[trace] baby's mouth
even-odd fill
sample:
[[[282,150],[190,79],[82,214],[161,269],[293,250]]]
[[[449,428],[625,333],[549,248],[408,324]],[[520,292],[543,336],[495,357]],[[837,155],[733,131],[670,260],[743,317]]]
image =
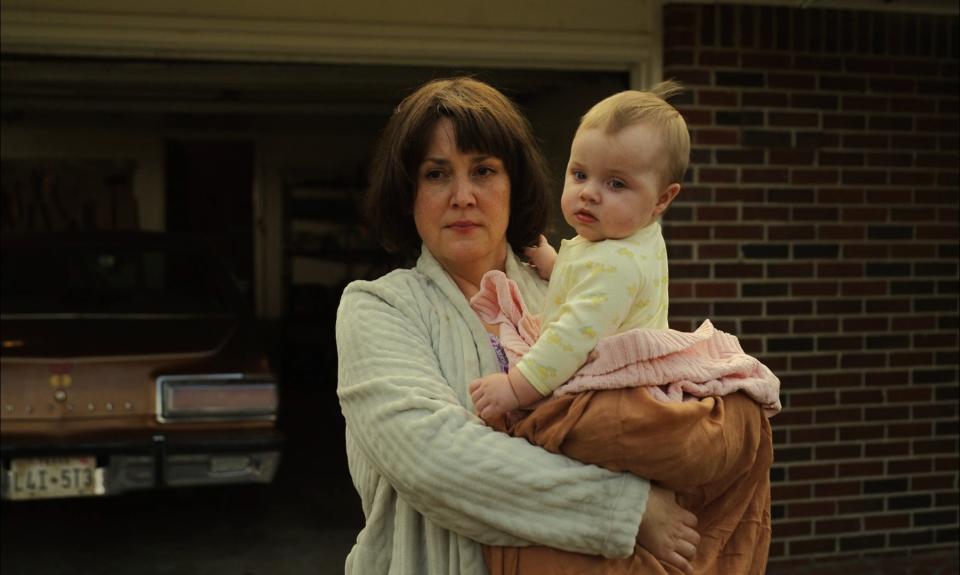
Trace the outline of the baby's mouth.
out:
[[[593,214],[586,210],[581,210],[574,213],[575,219],[582,223],[594,223],[598,220]]]

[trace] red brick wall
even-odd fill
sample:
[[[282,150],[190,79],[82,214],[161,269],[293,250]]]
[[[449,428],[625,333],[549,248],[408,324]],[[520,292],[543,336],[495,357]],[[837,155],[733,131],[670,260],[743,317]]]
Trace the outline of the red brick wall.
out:
[[[664,220],[671,258],[671,325],[691,330],[704,318],[739,336],[747,351],[758,356],[781,377],[784,411],[773,420],[775,443],[772,566],[820,558],[930,551],[958,546],[958,17],[952,16],[733,5],[665,5],[664,76],[683,80],[690,92],[677,104],[689,122],[694,146],[686,186]]]

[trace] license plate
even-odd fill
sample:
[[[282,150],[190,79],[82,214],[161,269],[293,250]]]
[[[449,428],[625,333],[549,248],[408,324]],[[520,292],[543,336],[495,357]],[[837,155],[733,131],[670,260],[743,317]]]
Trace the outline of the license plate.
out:
[[[11,460],[10,484],[10,498],[15,500],[102,495],[104,491],[102,470],[97,469],[95,456],[19,459]]]

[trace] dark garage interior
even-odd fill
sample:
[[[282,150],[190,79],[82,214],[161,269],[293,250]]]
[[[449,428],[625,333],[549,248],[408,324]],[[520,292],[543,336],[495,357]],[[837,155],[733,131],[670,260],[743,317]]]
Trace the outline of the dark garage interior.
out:
[[[372,279],[405,262],[381,250],[365,228],[358,212],[372,145],[392,109],[405,94],[429,78],[468,72],[501,88],[526,110],[558,175],[577,118],[593,100],[628,86],[626,73],[527,70],[468,70],[356,66],[233,64],[176,61],[148,61],[3,58],[2,129],[28,140],[21,157],[4,158],[3,232],[41,232],[142,229],[188,233],[202,238],[227,262],[257,318],[261,336],[281,385],[278,424],[286,439],[282,461],[272,486],[209,488],[157,494],[131,493],[110,501],[69,500],[28,503],[4,510],[4,572],[18,572],[18,559],[35,552],[31,538],[10,537],[28,516],[39,525],[70,509],[77,522],[91,522],[99,527],[86,533],[111,532],[159,503],[183,521],[184,505],[224,510],[225,516],[200,525],[213,537],[233,522],[250,522],[225,549],[262,537],[273,521],[300,525],[315,537],[336,530],[333,555],[344,554],[362,521],[359,500],[350,483],[343,441],[343,423],[336,397],[336,352],[333,327],[340,291],[352,279]],[[60,201],[81,186],[105,186],[116,183],[110,195],[97,188],[85,204]],[[82,536],[70,550],[86,558],[97,546]],[[336,573],[342,556],[330,563]]]

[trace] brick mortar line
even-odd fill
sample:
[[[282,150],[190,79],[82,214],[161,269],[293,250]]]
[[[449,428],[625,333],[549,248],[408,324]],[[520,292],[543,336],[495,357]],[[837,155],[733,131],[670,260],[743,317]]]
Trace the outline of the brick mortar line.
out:
[[[859,405],[864,408],[876,406],[879,407],[917,407],[932,406],[928,403],[914,402],[894,402],[884,401],[880,403],[860,403]],[[833,407],[850,409],[852,407],[839,404],[824,404],[826,405],[804,406],[788,406],[784,409],[801,411],[806,410],[813,410]],[[793,390],[789,390],[785,391],[781,388],[781,394],[786,393],[795,398],[794,392],[802,394],[805,392],[797,392]],[[925,418],[913,416],[910,420],[918,420],[925,421]],[[809,393],[821,393],[829,390],[822,390],[820,391],[812,391]],[[942,418],[930,418],[935,420],[939,420]],[[939,405],[938,402],[932,405]],[[790,445],[795,445],[792,441]],[[783,429],[781,426],[777,429]]]
[[[876,420],[830,424],[831,428],[844,429],[855,427],[862,427],[866,424],[874,425],[901,424],[908,422],[956,422],[958,419],[956,413],[952,416],[934,416],[926,417],[912,416],[905,420]],[[881,404],[880,407],[907,407],[911,408],[926,407],[936,407],[944,405],[956,405],[955,399],[920,403],[891,403]],[[839,439],[820,442],[816,441],[805,441],[795,444],[791,441],[790,446],[837,445],[849,443],[865,443],[865,439]],[[810,425],[800,425],[796,424],[780,425],[776,423],[776,416],[774,416],[773,425],[775,430],[791,431],[797,428],[808,428]],[[913,438],[914,436],[888,438],[882,437],[877,439],[880,444],[886,442],[893,443]],[[800,407],[802,408],[787,408],[793,411],[813,411],[824,407],[810,408]],[[838,406],[835,409],[856,409],[856,407]],[[926,439],[926,437],[917,437],[917,439]]]
[[[770,564],[776,564],[779,568],[791,569],[785,573],[792,575],[815,574],[826,573],[822,570],[811,571],[807,569],[818,567],[805,559],[813,555],[770,557]],[[831,565],[836,561],[846,561],[862,559],[875,560],[893,559],[902,560],[902,555],[868,549],[863,551],[855,552],[847,551],[821,556],[829,558]],[[931,557],[931,555],[923,551],[915,556],[911,554],[910,559],[926,560],[937,559],[939,555]],[[867,573],[877,573],[877,571],[865,571],[861,565],[854,565],[852,573],[862,574]],[[947,550],[952,551],[951,560],[955,559],[956,551],[951,548]],[[903,551],[899,548],[895,548],[891,551]],[[946,545],[951,543],[945,542],[936,545]],[[956,547],[956,542],[952,542],[952,546]],[[794,565],[786,565],[790,563],[796,564],[794,569]],[[949,563],[944,565],[945,570]],[[943,573],[947,573],[944,569]]]
[[[750,105],[740,104],[736,105],[688,103],[678,103],[676,107],[682,116],[685,111],[707,111],[736,112],[753,111],[797,114],[814,113],[819,115],[828,114],[848,115],[914,117],[934,118],[953,117],[952,113],[942,112],[908,111],[900,112],[884,110],[837,108],[839,109],[804,108],[770,105]],[[866,92],[832,92],[828,94],[842,97],[900,98],[896,96]],[[724,91],[743,94],[753,92],[764,94],[780,92],[781,88],[730,89],[717,86],[714,91]],[[918,97],[902,97],[911,101],[928,102],[953,102],[953,98],[945,97],[915,95]],[[815,126],[797,126],[783,125],[784,132],[792,129],[811,130]],[[695,124],[692,128],[721,128],[732,125]],[[919,150],[905,150],[900,153],[926,153]],[[811,89],[811,93],[823,94],[823,90]],[[928,132],[934,134],[940,132]],[[862,131],[872,131],[867,129]]]
[[[696,301],[724,299],[747,300],[751,302],[776,301],[794,301],[798,299],[810,299],[818,301],[829,298],[831,302],[840,299],[862,301],[870,299],[880,299],[906,296],[910,299],[918,299],[908,297],[915,294],[889,294],[890,295],[838,296],[769,296],[694,296],[690,297],[674,296],[672,300]],[[761,283],[761,281],[772,284],[785,283],[797,283],[797,278],[766,278],[759,278],[755,281],[748,279],[712,278],[674,278],[674,283],[688,283],[696,285],[722,284]],[[811,279],[804,278],[800,281],[811,283],[823,283],[843,279],[834,276]],[[957,280],[957,276],[922,276],[932,281]],[[929,297],[957,295],[957,292],[945,292],[941,294],[917,294],[921,297]],[[860,277],[849,281],[885,281],[886,278]],[[903,281],[925,281],[925,279],[905,279]],[[708,263],[714,260],[700,260],[696,263]],[[889,315],[894,316],[897,312],[890,312]],[[847,317],[859,318],[862,316],[848,316]],[[840,316],[830,315],[831,318]],[[904,278],[911,276],[897,276]],[[950,313],[945,311],[938,313]],[[898,312],[902,314],[908,312]]]
[[[910,515],[930,511],[952,511],[957,509],[956,505],[950,504],[938,505],[879,511],[859,511],[851,513],[839,513],[834,515],[826,516],[788,517],[771,520],[774,526],[780,523],[808,520],[814,522],[820,520],[830,520],[839,518],[860,517],[879,517],[889,515]],[[772,503],[777,504],[785,504],[803,502],[846,501],[876,496],[878,494],[860,494],[856,495],[832,496],[822,496],[811,498],[778,498]],[[910,494],[941,493],[947,493],[944,491],[915,491],[911,490]],[[955,490],[948,493],[956,493]]]
[[[861,421],[851,425],[862,425],[866,423],[881,425],[892,423],[897,424],[901,424],[907,421],[914,422],[945,421],[956,421],[956,415],[953,418],[912,416],[902,420],[887,420],[881,421],[877,420]],[[919,407],[929,407],[938,406],[953,400],[943,400],[943,401],[931,404],[927,403],[894,403],[870,404],[870,406],[885,407],[906,407],[910,408]],[[839,405],[835,406],[802,406],[798,407],[788,406],[784,410],[791,411],[815,411],[819,409],[829,408],[844,409],[854,409],[854,407]],[[778,425],[774,419],[774,428],[778,430],[791,430],[797,427],[807,427],[809,426],[785,425]],[[844,440],[836,443],[857,442],[861,443],[864,441]],[[830,445],[833,443],[827,442],[819,443],[811,442],[817,445]],[[791,441],[790,446],[799,445],[807,445],[807,442],[799,444],[795,444]],[[836,427],[839,429],[847,427],[838,425]]]
[[[851,372],[850,368],[844,369],[838,368],[820,369],[789,369],[779,370],[780,373],[799,374],[832,375]],[[884,389],[896,386],[890,385],[870,386],[862,384],[857,386],[832,386],[824,388],[818,387],[810,389],[810,391],[826,391],[834,389],[839,390],[859,390]],[[864,368],[854,371],[868,375],[873,375],[879,373],[886,373],[890,371],[892,367],[902,367],[900,366],[888,366],[890,367],[870,368]],[[910,388],[928,386],[934,387],[935,389],[950,385],[956,385],[959,381],[951,381],[949,382],[944,382],[915,385],[907,382]],[[916,366],[901,366],[907,371],[921,369]],[[945,369],[956,368],[956,363],[945,364]],[[758,354],[756,355],[761,356],[771,355],[768,353]],[[808,388],[802,388],[796,391],[803,391]],[[761,357],[758,359],[765,359]]]
[[[848,463],[853,462],[862,463],[899,462],[922,460],[927,459],[934,462],[938,459],[944,460],[958,456],[955,451],[949,451],[915,454],[865,455],[845,457],[835,457],[823,459],[814,459],[803,461],[788,461],[780,462],[776,460],[777,446],[775,446],[773,466],[784,469],[790,469],[796,467],[806,467],[821,464]],[[894,445],[914,441],[936,441],[939,436],[932,436],[916,437],[912,436],[900,438],[881,438],[877,441],[854,441],[850,440],[819,444],[806,442],[799,444],[780,444],[783,449],[792,449],[796,447],[836,447],[851,444],[856,444],[876,446]],[[908,472],[924,475],[938,475],[951,474],[957,470],[949,469],[940,471],[926,471]],[[796,482],[819,481],[801,479]],[[865,475],[856,478],[869,477]]]
[[[773,535],[779,541],[787,541],[806,540],[837,537],[847,535],[847,536],[867,533],[874,534],[882,533],[887,534],[899,534],[915,532],[922,532],[932,530],[945,529],[957,525],[957,523],[949,523],[930,526],[912,527],[888,528],[884,531],[864,531],[864,530],[815,535],[803,535],[799,536],[795,535],[778,537]],[[945,543],[928,543],[927,545],[942,545]]]
[[[778,370],[778,373],[783,373],[795,375],[801,374],[828,375],[835,375],[841,373],[849,373],[851,368],[842,369],[840,368],[833,368],[820,370],[808,368],[809,369],[786,369]],[[831,389],[854,390],[877,389],[883,389],[897,386],[893,385],[883,385],[873,386],[862,385],[855,387],[851,386],[833,387],[817,387],[809,388],[810,391],[826,391]],[[957,385],[958,381],[948,381],[950,382],[926,383],[917,385],[917,387],[930,385],[937,389],[952,385]],[[887,371],[870,372],[870,374],[881,373],[886,373],[892,368],[887,368]],[[766,354],[757,353],[761,362]],[[907,366],[906,369],[917,369],[916,366]],[[913,388],[914,384],[907,382],[905,384]],[[938,400],[937,404],[947,400]],[[862,371],[857,371],[857,373],[867,373]],[[957,364],[950,364],[949,365],[954,366]]]
[[[779,469],[789,470],[793,468],[823,465],[844,464],[853,462],[860,463],[883,463],[907,461],[926,459],[935,460],[935,454],[924,454],[924,456],[894,456],[852,457],[844,459],[819,459],[807,461],[795,461],[779,463],[774,460],[773,465]],[[842,479],[849,481],[871,481],[877,479],[887,479],[893,477],[899,478],[904,477],[932,477],[952,475],[956,470],[946,470],[942,471],[908,471],[892,474],[886,471],[881,475],[861,475],[840,478],[804,479],[778,481],[777,483],[787,483],[791,485],[802,485],[807,484],[816,485],[820,482],[835,483]]]
[[[893,386],[867,386],[862,384],[857,386],[832,386],[828,388],[815,388],[811,389],[805,388],[781,390],[790,392],[796,391],[801,392],[810,392],[837,391],[885,389]],[[814,372],[818,375],[835,375],[849,373],[850,369],[834,368],[818,370],[809,369],[803,370],[789,369],[780,371],[784,373],[803,374]],[[936,389],[949,385],[956,385],[960,380],[948,382],[917,384],[909,384],[910,389],[931,387],[929,388]],[[865,368],[856,372],[866,375],[874,375],[878,373],[888,373],[890,368]],[[893,402],[898,405],[927,405],[931,402],[917,401],[919,402],[909,401],[905,402]],[[924,369],[917,366],[904,366],[903,371],[910,372]],[[956,368],[958,363],[945,364],[945,369]],[[951,347],[951,351],[956,349]]]
[[[909,417],[909,418],[898,420],[863,420],[856,422],[848,422],[843,424],[823,423],[797,424],[777,425],[774,418],[774,426],[775,430],[784,430],[788,431],[796,429],[807,429],[814,426],[828,425],[841,429],[856,427],[861,427],[867,424],[876,425],[899,424],[918,420],[927,421],[927,419]],[[938,436],[911,437],[899,438],[902,440],[930,440]],[[951,418],[929,418],[930,421],[955,421],[955,417]],[[943,403],[956,403],[955,399],[943,400]],[[815,409],[805,409],[800,408],[791,411],[812,411]],[[854,407],[839,407],[839,409],[857,409]],[[855,460],[862,461],[862,458],[854,458]],[[886,440],[891,438],[878,438]],[[773,465],[778,465],[775,460]],[[954,435],[945,437],[957,437]],[[949,453],[947,452],[935,452],[938,453]]]
[[[866,424],[877,425],[902,424],[902,423],[914,420],[914,418],[910,418],[897,421],[861,421],[845,426],[835,426],[839,429],[844,429],[855,426],[862,427]],[[934,441],[957,436],[953,435],[931,435],[921,437],[909,436],[901,438],[892,438],[904,441]],[[774,424],[775,431],[791,431],[795,429],[807,429],[819,425],[831,425],[833,424],[814,423],[807,425],[798,425],[778,426]],[[956,415],[955,417],[938,419],[932,418],[923,421],[956,421]],[[957,452],[938,451],[928,455],[955,455]],[[774,460],[773,465],[778,467],[794,462],[788,462],[780,463]],[[876,456],[880,459],[894,457],[904,457],[902,456]],[[852,458],[845,461],[862,461],[862,458]],[[812,444],[815,445],[833,445],[832,443]],[[889,438],[884,437],[879,439],[888,440]],[[786,444],[782,446],[786,449]],[[788,444],[792,447],[792,443]]]
[[[730,296],[740,299],[747,297],[761,301],[794,301],[800,299],[807,299],[813,301],[830,301],[843,300],[868,301],[888,299],[894,297],[913,300],[934,299],[941,299],[945,296],[956,296],[957,292],[944,292],[940,294],[906,294],[822,295],[818,296],[814,295],[806,296],[802,295],[782,296]],[[805,277],[763,278],[755,278],[766,280],[772,283],[795,283],[800,282],[821,284],[831,282],[846,283],[868,281],[885,281],[899,278],[884,277],[878,278],[869,277],[849,278],[824,277],[820,278],[810,278]],[[740,282],[757,283],[752,278],[746,279],[724,278],[689,278],[690,282],[699,281],[706,283],[716,283],[722,280],[729,280],[725,283],[732,284]],[[957,280],[955,276],[948,277],[940,276],[923,276],[934,278],[938,280]],[[688,278],[673,278],[673,282],[688,283]],[[950,313],[950,310],[935,310],[927,313]],[[685,298],[677,297],[674,299],[691,299],[702,300],[702,297]],[[902,281],[925,281],[906,279]],[[899,312],[915,314],[919,312]],[[889,312],[890,316],[898,312]]]
[[[761,360],[768,356],[778,356],[782,355],[792,358],[805,358],[818,357],[826,355],[862,354],[866,353],[881,354],[887,354],[886,359],[890,360],[889,353],[902,353],[906,351],[920,352],[927,351],[935,352],[946,351],[956,351],[956,347],[938,347],[924,348],[907,347],[903,348],[897,348],[891,351],[875,350],[865,348],[857,349],[814,351],[783,352],[777,351],[764,351],[755,353]],[[847,373],[851,371],[867,374],[886,373],[891,371],[923,369],[917,365],[894,366],[888,365],[886,366],[872,366],[859,368],[853,367],[841,368],[843,367],[821,369],[811,368],[778,370],[782,373],[801,374],[814,372],[819,375],[826,373]],[[745,338],[738,335],[738,339],[760,340],[767,344],[767,336]],[[955,381],[916,385],[928,385],[943,386],[958,383]],[[943,363],[943,369],[957,366],[957,363]],[[864,388],[871,389],[875,387],[891,387],[888,385],[870,387],[864,385]],[[911,382],[909,385],[914,386]]]
[[[858,551],[845,551],[841,553],[851,553],[854,555],[844,555],[848,558],[865,558],[869,556],[881,557],[884,552],[894,551],[911,550],[928,551],[942,549],[952,549],[956,547],[956,541],[949,542],[920,544],[914,543],[905,543],[897,545],[891,545],[886,542],[881,546],[864,548]],[[828,559],[832,561],[840,556],[837,552],[825,551],[821,552],[797,554],[789,554],[770,556],[769,562],[773,563],[778,560],[786,562],[804,561],[808,559]],[[796,542],[796,539],[781,539],[774,536],[774,540],[781,542]],[[809,540],[830,539],[829,535],[819,537],[811,537],[803,541]],[[877,532],[881,533],[895,533],[893,532]]]
[[[794,519],[781,522],[773,521],[771,526],[774,531],[773,538],[779,541],[792,541],[813,538],[836,536],[847,536],[867,533],[871,534],[886,533],[900,533],[921,530],[928,526],[916,527],[899,527],[895,528],[885,527],[880,527],[873,529],[865,529],[862,527],[858,530],[840,531],[827,534],[795,535],[776,535],[775,531],[778,525],[806,520],[804,519]],[[868,517],[866,514],[854,516],[834,516],[826,518],[819,518],[819,520],[828,521],[847,519],[853,519],[861,517]],[[938,529],[946,529],[960,525],[960,523],[954,522],[950,523],[937,524],[929,526]],[[815,526],[817,521],[811,521],[811,526]]]
[[[861,427],[866,423],[878,425],[891,424],[901,424],[906,421],[923,422],[935,421],[952,422],[957,422],[957,414],[948,417],[942,416],[930,416],[926,417],[912,416],[906,420],[874,420],[834,424],[830,426],[841,430],[854,426]],[[937,401],[919,402],[889,402],[877,405],[877,407],[900,407],[913,409],[917,408],[936,407],[947,405],[955,405],[956,401],[952,398]],[[796,408],[788,406],[789,411],[812,411],[828,409],[832,410],[855,409],[859,407],[838,405],[836,406],[801,406]],[[791,430],[796,427],[808,427],[801,425],[779,425],[774,418],[774,427],[778,430]],[[811,441],[802,443],[799,445],[814,444],[827,444],[831,442],[822,442]],[[837,444],[864,440],[848,440],[835,440]],[[892,440],[901,440],[905,438],[888,438]],[[864,406],[863,410],[870,406]]]
[[[818,351],[766,351],[763,355],[772,355],[779,354],[791,357],[808,357],[824,355],[841,355],[845,353],[862,353],[866,352],[879,353],[899,353],[906,349],[914,352],[935,351],[956,351],[956,346],[946,345],[942,346],[918,347],[910,345],[906,347],[900,347],[877,349],[866,348],[822,350]],[[828,337],[854,337],[861,334],[866,338],[865,332],[853,331],[845,332],[820,332],[800,334],[780,335],[737,334],[738,339],[757,340],[766,341],[771,338],[805,338]],[[759,318],[738,321],[756,321],[769,320],[774,321],[781,316],[738,316],[738,317]],[[927,334],[946,332],[952,334],[956,334],[956,329],[944,328],[945,329],[925,330],[921,337]],[[880,332],[880,336],[899,335],[911,332],[909,330],[900,331]],[[693,316],[676,315],[671,317],[671,320],[677,320],[686,319]],[[723,321],[724,316],[715,316],[710,318],[711,322],[716,321]],[[882,369],[878,367],[869,368],[866,367],[862,370],[875,369]],[[918,366],[903,366],[905,369]],[[883,315],[879,313],[866,315]]]
[[[846,458],[816,459],[804,461],[795,461],[779,462],[774,459],[772,466],[778,469],[789,470],[794,468],[827,465],[855,463],[859,464],[882,463],[903,463],[924,460],[928,460],[935,464],[939,460],[948,460],[955,456],[955,452],[944,451],[931,453],[908,455],[855,456]],[[889,478],[891,473],[885,472],[879,475],[871,474],[828,478],[810,479],[784,479],[782,483],[788,483],[792,485],[815,484],[819,482],[835,483],[844,480],[852,480],[859,481]],[[955,468],[942,470],[918,471],[908,471],[892,474],[898,476],[921,477],[928,477],[949,476],[956,472]],[[774,449],[774,456],[778,452]],[[832,444],[824,444],[825,447]]]
[[[867,242],[883,241],[900,245],[909,245],[918,241],[928,242],[936,244],[944,244],[955,245],[957,240],[953,238],[912,238],[908,239],[894,238],[881,238],[873,239],[865,238],[822,238],[771,240],[766,241],[781,241],[787,243],[822,243],[850,245],[857,245]],[[812,227],[817,231],[819,226],[869,227],[874,226],[897,227],[919,227],[923,224],[930,224],[931,220],[916,220],[918,221],[903,222],[849,223],[838,222],[829,224],[819,223],[788,223],[787,225],[798,227]],[[665,230],[673,226],[697,226],[707,228],[713,228],[718,226],[741,227],[747,224],[752,227],[761,227],[768,230],[774,224],[754,224],[752,220],[747,220],[737,225],[736,220],[731,221],[706,223],[680,223],[675,221],[664,226]],[[764,241],[763,238],[711,238],[703,241],[713,241],[733,243],[739,242],[743,243]],[[674,239],[666,238],[671,243],[678,241],[694,243],[698,240]],[[941,227],[952,227],[950,222],[942,221]],[[826,258],[810,258],[806,261],[818,261]],[[927,206],[935,206],[938,204],[923,204]],[[952,258],[948,261],[957,261]],[[869,258],[858,258],[865,260]]]
[[[868,534],[874,535],[879,534],[883,534],[888,535],[892,534],[919,533],[928,531],[928,529],[918,528],[901,528],[896,530],[874,531],[858,531],[842,532],[834,534],[829,534],[802,536],[789,536],[781,537],[773,536],[775,540],[783,542],[812,541],[812,540],[838,538],[845,536],[852,536]],[[935,546],[952,545],[956,545],[956,542],[942,542],[944,543],[903,544],[912,548],[929,548]],[[873,549],[889,548],[887,544],[882,547],[869,547]],[[814,554],[803,554],[803,557],[814,557]],[[948,528],[954,525],[944,525],[943,528]]]
[[[762,223],[768,220],[743,219],[737,220],[672,220],[663,226],[667,230],[676,227],[714,228],[745,227],[758,227],[766,229],[787,226],[811,229],[815,231],[839,227],[850,228],[893,227],[914,228],[935,225],[946,228],[956,225],[950,220],[943,219],[889,220],[853,221],[848,223],[840,219],[827,223],[811,223],[799,220],[783,220],[781,225]],[[879,240],[866,237],[856,238],[836,238],[811,237],[801,238],[768,239],[770,241],[787,243],[859,245],[859,243]],[[762,240],[758,238],[711,238],[699,241],[685,238],[667,238],[671,244],[678,243],[697,245],[704,241],[723,242],[731,244],[751,244]],[[911,241],[934,245],[950,243],[955,246],[956,238],[934,238],[901,239],[891,238],[889,242],[902,242]],[[952,206],[944,206],[933,204],[925,204],[921,209],[938,210],[942,211],[957,209]],[[838,207],[840,209],[861,210],[870,209],[869,204]],[[786,259],[762,258],[747,259],[743,256],[745,262],[756,261],[782,261]],[[822,261],[829,258],[790,258],[790,261]],[[949,259],[945,257],[931,256],[925,259],[931,263]],[[697,210],[707,206],[698,206],[683,204],[682,209]],[[710,206],[709,209],[733,208],[735,206]],[[758,206],[750,206],[745,209],[763,209]],[[892,259],[907,259],[907,256],[899,256]],[[779,206],[765,206],[776,210]],[[728,261],[733,258],[723,258]],[[824,209],[811,207],[810,209]],[[949,258],[952,262],[957,260]]]
[[[861,208],[865,206],[885,210],[895,210],[901,207],[918,207],[915,202],[904,202],[898,205],[877,206],[866,201],[856,202],[827,202],[823,203],[814,201],[799,205],[795,203],[783,202],[769,202],[731,201],[735,206],[722,205],[718,206],[716,201],[695,201],[684,199],[682,195],[678,195],[679,201],[675,207],[692,208],[706,207],[711,208],[718,207],[755,208],[779,208],[790,209],[812,207],[830,207],[843,208],[852,207]],[[923,191],[942,191],[956,194],[957,190],[945,187],[935,186],[892,186],[882,187],[874,185],[864,186],[860,185],[856,186],[850,185],[849,190],[844,187],[845,191],[854,191],[858,190],[880,192]],[[957,201],[949,202],[920,204],[919,209],[928,208],[945,208],[958,209]],[[732,184],[718,185],[712,183],[707,186],[703,186],[695,184],[684,184],[688,187],[704,187],[719,188],[732,187]],[[775,185],[769,185],[771,189],[796,191],[787,186]],[[811,189],[813,186],[797,185],[796,187],[801,190]],[[666,217],[663,223],[668,224],[675,222]],[[844,186],[839,185],[828,188],[833,190]],[[866,226],[871,222],[863,222]]]

